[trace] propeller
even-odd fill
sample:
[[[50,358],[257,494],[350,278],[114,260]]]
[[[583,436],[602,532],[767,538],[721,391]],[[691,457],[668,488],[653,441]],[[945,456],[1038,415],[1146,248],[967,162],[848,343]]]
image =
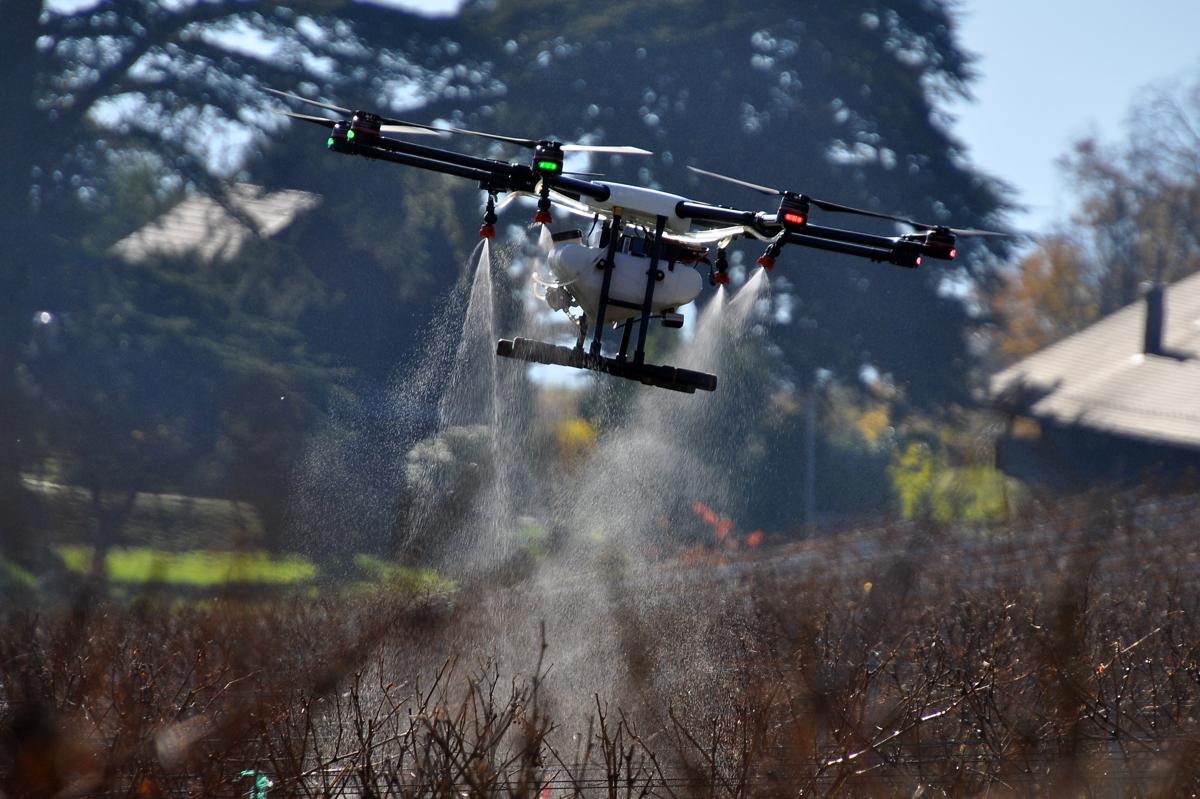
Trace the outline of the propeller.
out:
[[[462,128],[447,128],[450,132],[484,138],[516,145],[533,150],[532,169],[539,181],[537,211],[534,220],[536,224],[548,224],[552,221],[550,192],[553,178],[563,175],[564,157],[566,153],[575,152],[640,155],[652,155],[650,151],[635,147],[619,145],[590,145],[560,142],[547,139],[541,140],[510,136]],[[589,173],[574,173],[584,175]]]
[[[349,109],[337,106],[308,98],[302,96],[268,87],[263,87],[264,91],[280,97],[296,100],[311,105],[336,112],[348,116],[353,115],[353,111]]]
[[[641,148],[623,145],[592,145],[569,143],[563,143],[510,136],[462,128],[448,128],[449,132],[475,136],[518,145],[530,149],[536,149],[541,145],[548,144],[555,145],[564,152],[583,152],[607,154],[638,155],[652,155],[652,152]]]
[[[867,210],[815,198],[807,197],[808,202],[813,206],[832,213],[846,213],[903,223],[922,231],[946,231],[959,236],[984,236],[1007,237],[1011,234],[987,230],[954,228],[920,222],[909,218]],[[753,183],[689,165],[688,169],[694,172],[747,188],[767,195],[784,197],[798,195],[794,193]]]
[[[444,135],[444,131],[432,126],[379,116],[379,132],[410,135]],[[328,110],[352,118],[361,114],[346,108],[322,102],[291,93],[265,87],[265,91],[280,97],[297,101]],[[285,111],[276,111],[290,118],[331,128],[335,127],[336,121],[322,117]]]

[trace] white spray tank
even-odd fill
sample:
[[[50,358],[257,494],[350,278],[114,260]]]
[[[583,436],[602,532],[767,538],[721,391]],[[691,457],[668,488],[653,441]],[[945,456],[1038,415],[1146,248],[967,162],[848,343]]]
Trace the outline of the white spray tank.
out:
[[[557,285],[568,291],[579,307],[592,319],[596,319],[605,270],[603,266],[607,248],[585,246],[577,236],[555,241],[548,255],[548,265]],[[610,304],[606,307],[606,322],[623,320],[638,316],[645,295],[647,274],[651,261],[649,257],[619,251],[615,255],[609,292]],[[653,315],[678,308],[694,300],[704,286],[701,274],[692,266],[660,259],[651,310]],[[625,308],[611,303],[613,299],[637,305],[638,310]]]

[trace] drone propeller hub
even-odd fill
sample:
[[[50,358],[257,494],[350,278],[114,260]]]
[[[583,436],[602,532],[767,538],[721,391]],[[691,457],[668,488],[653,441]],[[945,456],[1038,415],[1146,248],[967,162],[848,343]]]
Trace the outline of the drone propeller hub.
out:
[[[381,129],[382,123],[382,119],[379,115],[367,112],[360,111],[356,111],[351,119],[350,124],[352,130],[357,131],[361,133],[374,134],[378,135]]]
[[[805,226],[809,218],[810,204],[807,197],[790,192],[785,192],[782,197],[776,216],[776,222],[788,230],[797,230]]]
[[[937,228],[918,235],[923,245],[922,252],[928,256],[944,260],[953,260],[957,257],[956,236],[953,232],[945,228]]]
[[[561,175],[563,171],[564,153],[561,143],[548,141],[543,141],[536,144],[534,150],[533,165],[535,172],[544,175]]]

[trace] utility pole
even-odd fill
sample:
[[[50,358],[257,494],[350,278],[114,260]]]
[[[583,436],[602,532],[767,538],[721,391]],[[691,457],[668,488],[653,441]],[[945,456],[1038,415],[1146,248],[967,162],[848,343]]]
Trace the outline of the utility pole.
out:
[[[832,374],[828,369],[819,368],[815,371],[814,380],[808,398],[806,409],[806,423],[804,453],[804,475],[803,486],[804,508],[804,533],[806,538],[813,538],[816,533],[816,476],[817,472],[816,445],[817,408],[819,400]]]

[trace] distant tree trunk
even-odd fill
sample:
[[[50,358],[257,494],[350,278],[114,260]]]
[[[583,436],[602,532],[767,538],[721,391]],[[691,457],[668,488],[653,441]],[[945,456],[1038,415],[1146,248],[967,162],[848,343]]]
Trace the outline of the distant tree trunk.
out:
[[[34,106],[34,86],[38,56],[36,45],[42,0],[0,0],[0,52],[4,53],[5,66],[0,81],[0,140],[5,144],[0,150],[0,343],[0,551],[10,557],[21,558],[29,553],[30,513],[20,479],[21,455],[30,434],[28,412],[20,394],[18,378],[21,344],[27,337],[29,318],[29,281],[38,247],[37,224],[31,224],[30,190],[31,186],[30,159],[22,144],[40,133],[27,127],[39,117]]]
[[[122,530],[125,520],[134,504],[138,493],[136,489],[128,489],[121,503],[116,507],[110,507],[105,505],[102,485],[94,481],[90,489],[94,530],[92,560],[90,568],[90,579],[95,586],[99,586],[107,581],[107,556],[112,548],[122,543]]]

